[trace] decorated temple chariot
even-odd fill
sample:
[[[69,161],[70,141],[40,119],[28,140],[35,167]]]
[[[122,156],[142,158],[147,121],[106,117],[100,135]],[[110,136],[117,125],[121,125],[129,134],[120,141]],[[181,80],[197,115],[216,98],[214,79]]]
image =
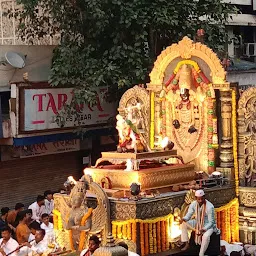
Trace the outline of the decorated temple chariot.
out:
[[[150,83],[145,86],[137,85],[125,92],[119,103],[116,125],[119,141],[116,152],[102,152],[102,156],[95,165],[84,170],[84,176],[78,181],[74,181],[67,194],[55,194],[54,226],[59,242],[72,250],[82,251],[87,245],[88,239],[92,234],[100,237],[103,245],[124,241],[129,246],[129,250],[145,256],[175,249],[175,244],[180,235],[178,219],[186,213],[189,205],[194,199],[194,190],[203,188],[209,200],[215,205],[217,227],[221,230],[221,238],[230,243],[239,241],[238,194],[238,173],[236,115],[237,88],[226,81],[226,72],[216,54],[207,46],[184,37],[181,41],[166,48],[158,57],[150,74]]]

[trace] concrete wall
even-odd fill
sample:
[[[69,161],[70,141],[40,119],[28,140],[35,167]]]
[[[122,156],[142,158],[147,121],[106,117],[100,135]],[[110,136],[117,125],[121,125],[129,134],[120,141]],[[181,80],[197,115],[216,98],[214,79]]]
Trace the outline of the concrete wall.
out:
[[[227,81],[230,82],[238,82],[239,84],[239,86],[256,85],[256,71],[235,71],[237,72],[228,73],[227,76]]]
[[[55,46],[59,44],[60,40],[59,34],[54,37],[46,36],[41,39],[32,38],[34,39],[29,41],[24,41],[20,39],[18,31],[18,27],[19,23],[14,17],[8,17],[4,14],[9,10],[14,11],[23,7],[17,4],[15,0],[0,0],[0,62],[5,60],[5,52],[11,51],[27,55],[25,68],[21,69],[16,69],[9,65],[6,66],[0,65],[0,91],[8,90],[9,82],[18,82],[23,80],[23,74],[28,72],[28,76],[29,80],[34,82],[41,81],[47,81],[48,79],[51,63],[52,56],[52,52]]]
[[[0,60],[5,60],[5,53],[9,51],[20,53],[27,56],[25,62],[25,67],[21,69],[15,69],[9,64],[5,66],[0,64],[0,89],[8,86],[10,82],[18,82],[23,81],[23,74],[27,72],[29,81],[37,82],[38,81],[47,81],[49,75],[51,64],[52,57],[55,46],[27,46],[23,45],[17,46],[12,45],[8,46],[3,46],[3,44],[0,48]]]

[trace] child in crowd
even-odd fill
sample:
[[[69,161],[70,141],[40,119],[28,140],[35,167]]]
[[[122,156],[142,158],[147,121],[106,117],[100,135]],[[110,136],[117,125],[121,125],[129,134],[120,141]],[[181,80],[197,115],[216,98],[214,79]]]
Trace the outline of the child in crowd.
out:
[[[49,214],[45,213],[41,216],[42,220],[41,229],[44,229],[46,234],[44,238],[48,240],[48,242],[53,241],[55,237],[54,234],[54,230],[53,225],[50,221],[50,219]]]

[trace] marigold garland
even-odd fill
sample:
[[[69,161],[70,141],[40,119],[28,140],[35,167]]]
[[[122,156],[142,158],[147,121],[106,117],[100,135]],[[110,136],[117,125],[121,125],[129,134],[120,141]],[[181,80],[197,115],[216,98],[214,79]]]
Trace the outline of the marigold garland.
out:
[[[216,209],[215,210],[217,217],[217,225],[221,230],[221,239],[226,241],[230,243],[231,241],[234,242],[238,242],[239,240],[239,203],[238,198],[235,198],[226,205],[218,208]]]
[[[59,230],[63,230],[63,225],[60,211],[59,211],[55,209],[53,211],[54,229]]]
[[[156,253],[157,253],[157,246],[156,231],[156,223],[151,224],[153,225],[153,252]]]
[[[162,248],[162,251],[165,251],[166,249],[166,233],[165,232],[161,232],[162,236],[162,246],[161,244]],[[161,221],[161,230],[166,230],[165,225],[165,221]]]
[[[144,229],[143,225],[145,224],[141,223],[140,224],[140,242],[141,252],[141,256],[145,256],[145,250],[144,235]]]
[[[185,65],[189,65],[193,66],[193,67],[197,72],[201,72],[200,71],[199,65],[194,61],[190,60],[183,60],[179,62],[175,68],[174,71],[175,74],[179,71],[180,67],[185,64]]]
[[[117,236],[117,225],[113,224],[112,225],[112,232],[113,238],[115,238],[116,240]],[[129,238],[128,237],[128,239],[129,239]]]
[[[82,251],[84,248],[86,236],[86,231],[84,230],[83,231],[82,230],[80,234],[79,245],[79,249],[77,250]],[[88,211],[83,217],[80,224],[81,226],[85,226],[85,224],[88,219],[91,215],[93,210],[92,208],[89,208]]]
[[[161,252],[161,222],[158,222],[156,223],[157,227],[157,252]]]
[[[70,246],[71,250],[75,250],[73,242],[72,230],[69,230],[69,236]]]
[[[86,235],[86,231],[85,230],[81,230],[83,231],[80,231],[80,237],[78,249],[80,251],[81,251],[85,248],[83,248],[85,244]]]
[[[149,224],[147,223],[144,224],[145,238],[145,254],[148,255],[149,253],[149,230],[148,232]]]
[[[128,227],[128,232],[127,230],[128,235],[128,239],[131,240],[132,238],[132,224],[131,223],[127,223]]]
[[[169,238],[168,240],[169,232],[169,227],[171,227],[172,223],[170,222],[170,218],[168,218],[165,222],[165,235],[166,239],[165,240],[166,244],[165,242],[166,246],[166,250],[170,249],[169,248]]]
[[[153,238],[153,227],[152,229],[153,224],[151,223],[149,223],[149,248],[150,254],[153,254],[154,253]]]
[[[173,214],[169,214],[169,215],[152,219],[140,220],[142,219],[134,219],[123,221],[112,221],[112,230],[118,230],[116,236],[122,239],[126,239],[124,236],[125,232],[127,235],[127,239],[136,242],[138,233],[140,235],[140,239],[141,255],[146,255],[165,251],[169,249],[169,230],[174,220]],[[217,225],[221,230],[222,239],[228,242],[238,242],[239,240],[238,206],[239,206],[237,197],[224,206],[215,209]],[[137,234],[136,226],[137,224],[139,229]]]
[[[127,239],[127,225],[129,224],[125,224],[125,226],[124,224],[122,230],[123,234],[123,239]]]
[[[137,235],[137,223],[135,222],[133,223],[132,224],[132,241],[136,243]]]

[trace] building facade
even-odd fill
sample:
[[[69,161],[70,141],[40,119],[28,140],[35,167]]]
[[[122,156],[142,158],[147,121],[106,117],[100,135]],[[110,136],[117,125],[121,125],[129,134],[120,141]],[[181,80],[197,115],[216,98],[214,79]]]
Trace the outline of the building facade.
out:
[[[9,10],[19,8],[14,0],[0,1],[0,124],[0,178],[1,182],[0,207],[14,207],[15,203],[22,202],[27,206],[35,200],[37,196],[47,190],[59,191],[68,176],[81,177],[84,168],[95,161],[100,155],[101,151],[114,149],[115,129],[111,126],[110,121],[115,115],[116,107],[115,103],[107,103],[101,100],[96,107],[85,107],[81,114],[82,124],[79,130],[75,127],[77,123],[70,117],[64,120],[66,124],[55,122],[66,101],[70,101],[72,88],[51,88],[47,82],[49,75],[54,48],[59,44],[59,36],[52,38],[48,35],[42,39],[21,40],[17,32],[17,22],[14,17],[9,18],[4,14]],[[25,66],[21,68],[16,68],[8,62],[7,53],[16,53],[24,60]]]

